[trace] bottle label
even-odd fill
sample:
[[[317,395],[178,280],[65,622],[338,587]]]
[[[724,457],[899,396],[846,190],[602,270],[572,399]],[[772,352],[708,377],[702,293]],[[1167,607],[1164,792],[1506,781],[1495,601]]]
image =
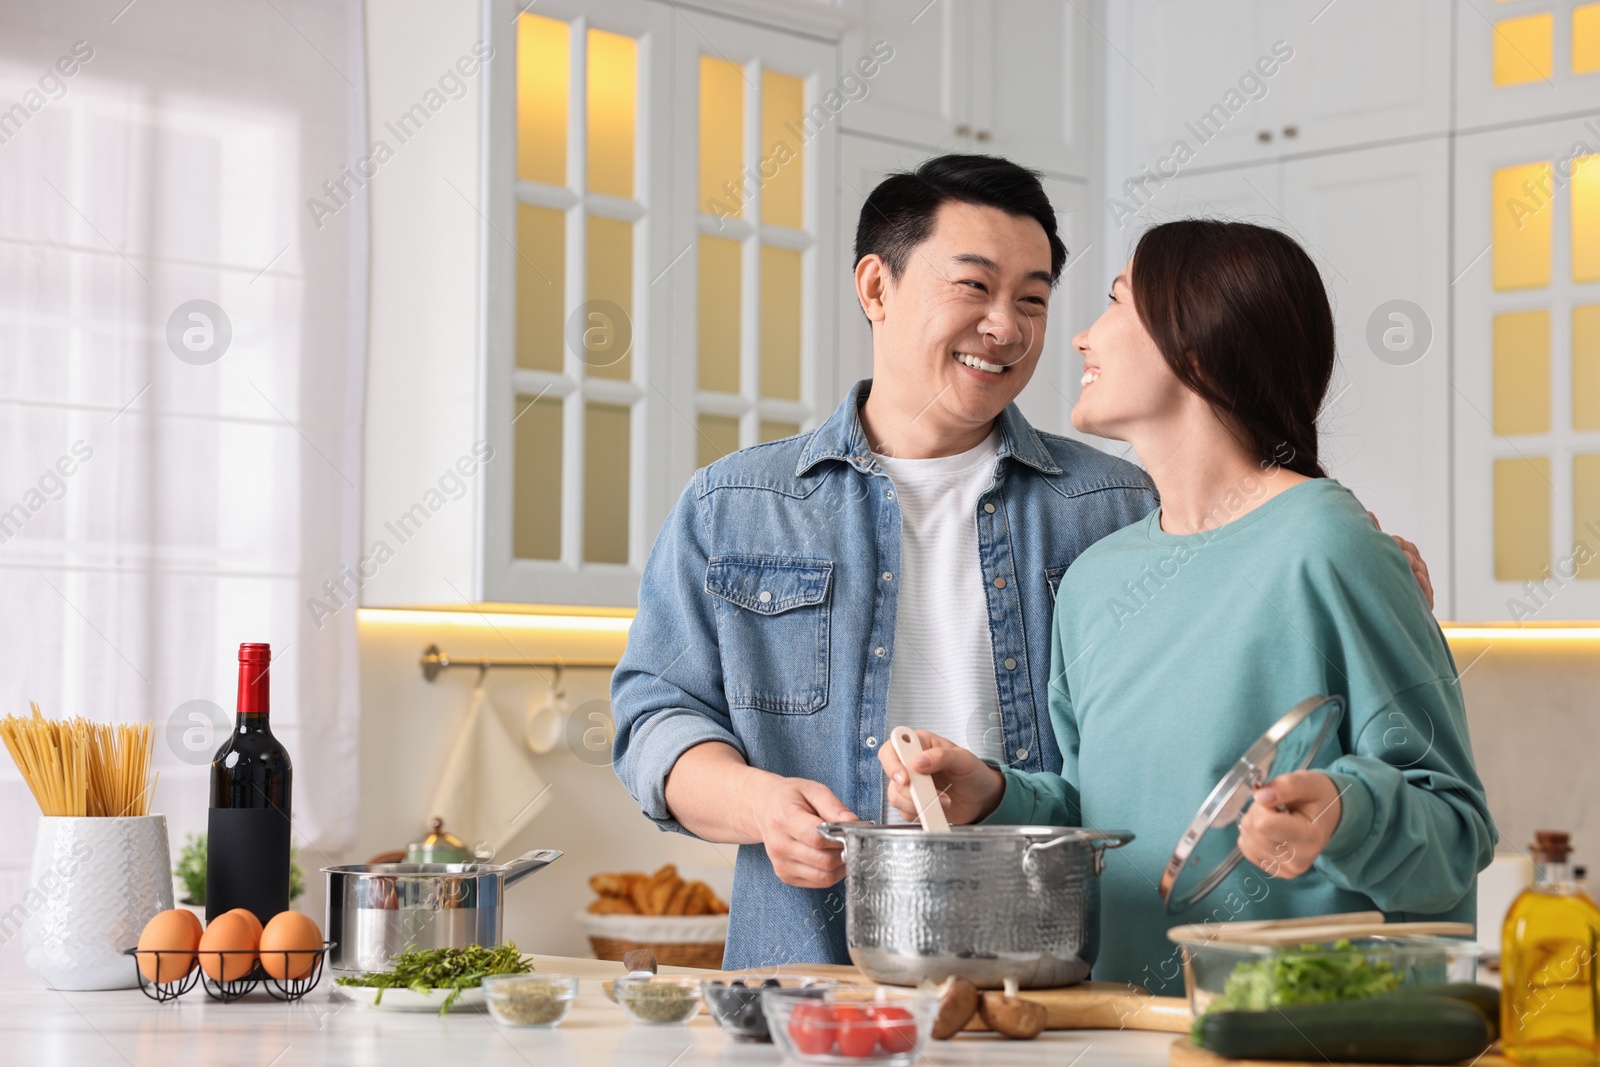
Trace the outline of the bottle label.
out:
[[[289,907],[290,823],[286,813],[276,808],[211,808],[208,817],[206,921],[241,906],[253,912],[263,924]]]

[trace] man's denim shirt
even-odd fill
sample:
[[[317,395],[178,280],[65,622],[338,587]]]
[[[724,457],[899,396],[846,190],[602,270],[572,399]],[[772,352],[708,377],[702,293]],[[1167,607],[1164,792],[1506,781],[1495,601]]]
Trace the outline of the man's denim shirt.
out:
[[[824,425],[811,433],[742,450],[698,471],[665,524],[645,566],[636,618],[612,684],[615,770],[647,816],[664,829],[686,832],[668,811],[663,785],[678,756],[697,744],[716,740],[734,747],[753,767],[823,783],[862,819],[878,819],[885,785],[877,755],[884,738],[901,558],[901,517],[892,482],[872,457],[857,414],[872,382],[859,382]],[[1088,545],[1149,513],[1157,502],[1150,480],[1136,467],[1074,440],[1034,430],[1013,404],[1004,410],[994,477],[974,513],[991,633],[1000,722],[1007,763],[1025,771],[1061,769],[1047,708],[1053,602],[1061,574]],[[847,963],[844,885],[807,890],[779,882],[762,845],[739,846],[724,966],[757,967],[789,962]]]

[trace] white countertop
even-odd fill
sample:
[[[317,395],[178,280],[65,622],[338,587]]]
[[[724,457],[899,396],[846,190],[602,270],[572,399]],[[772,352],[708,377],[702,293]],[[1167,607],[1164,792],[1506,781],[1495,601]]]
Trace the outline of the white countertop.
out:
[[[300,1002],[278,1003],[259,990],[229,1005],[212,1000],[198,987],[172,1003],[158,1004],[136,989],[101,992],[57,992],[26,971],[0,974],[0,1062],[38,1067],[112,1065],[139,1067],[284,1067],[327,1064],[342,1067],[400,1067],[468,1064],[472,1067],[573,1067],[602,1064],[630,1067],[683,1067],[690,1064],[777,1065],[784,1061],[773,1045],[732,1042],[705,1013],[686,1027],[637,1027],[601,993],[600,980],[620,974],[620,964],[536,955],[536,970],[580,975],[580,998],[564,1024],[552,1031],[500,1026],[485,1014],[457,1012],[445,1017],[373,1009],[338,996],[328,976]],[[966,1034],[951,1042],[931,1042],[918,1066],[966,1065],[1081,1067],[1167,1064],[1173,1034],[1100,1031],[1053,1031],[1032,1042],[1016,1042],[986,1034]],[[678,968],[662,968],[663,973],[696,973]]]

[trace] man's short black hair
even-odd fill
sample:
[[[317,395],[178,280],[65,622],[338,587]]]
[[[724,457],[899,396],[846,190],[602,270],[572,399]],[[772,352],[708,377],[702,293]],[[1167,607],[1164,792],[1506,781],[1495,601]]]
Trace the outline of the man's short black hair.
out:
[[[953,201],[997,208],[1013,216],[1034,218],[1043,228],[1051,248],[1051,284],[1059,279],[1068,252],[1058,234],[1055,213],[1037,173],[1001,157],[985,155],[945,155],[927,159],[914,170],[892,173],[875,187],[861,210],[856,233],[854,265],[872,253],[883,259],[892,280],[902,276],[910,252],[930,235],[939,207]]]

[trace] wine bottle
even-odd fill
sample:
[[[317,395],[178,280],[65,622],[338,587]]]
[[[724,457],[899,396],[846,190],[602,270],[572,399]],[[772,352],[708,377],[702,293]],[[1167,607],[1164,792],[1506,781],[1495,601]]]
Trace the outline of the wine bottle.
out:
[[[245,643],[240,645],[236,726],[211,762],[208,826],[206,908],[207,920],[241,906],[253,912],[263,924],[289,907],[290,831],[292,768],[288,753],[272,733],[269,724],[270,645],[262,643]]]

